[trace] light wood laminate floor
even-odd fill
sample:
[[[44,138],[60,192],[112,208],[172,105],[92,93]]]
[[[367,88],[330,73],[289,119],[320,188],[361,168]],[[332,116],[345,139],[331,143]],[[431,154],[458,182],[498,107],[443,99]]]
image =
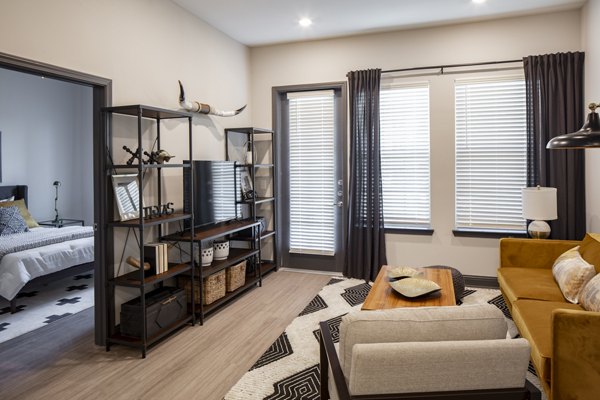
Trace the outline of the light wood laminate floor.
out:
[[[109,352],[93,344],[93,309],[71,316],[62,324],[58,323],[0,345],[0,396],[3,400],[14,399],[167,399],[199,399],[204,400],[221,399],[329,280],[329,276],[323,275],[278,271],[264,278],[263,286],[252,290],[206,320],[204,326],[187,327],[149,351],[146,359],[141,359],[139,351],[115,345]]]

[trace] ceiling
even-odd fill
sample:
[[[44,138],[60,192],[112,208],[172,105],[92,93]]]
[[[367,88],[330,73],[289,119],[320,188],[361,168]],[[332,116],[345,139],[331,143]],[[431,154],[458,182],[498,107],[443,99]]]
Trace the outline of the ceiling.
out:
[[[276,0],[171,0],[181,6],[239,42],[249,46],[258,46],[286,42],[302,41],[369,33],[482,20],[560,10],[580,8],[587,0],[488,0],[479,5],[470,0]],[[313,24],[306,28],[299,26],[298,20],[305,17],[312,18]]]

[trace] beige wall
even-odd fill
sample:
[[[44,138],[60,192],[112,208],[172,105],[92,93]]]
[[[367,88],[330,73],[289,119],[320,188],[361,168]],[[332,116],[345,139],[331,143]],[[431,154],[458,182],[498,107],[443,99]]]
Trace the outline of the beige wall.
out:
[[[210,104],[221,109],[236,109],[249,102],[250,73],[248,48],[223,34],[168,0],[51,0],[28,0],[22,1],[0,0],[0,52],[6,53],[112,79],[114,105],[143,104],[172,109],[178,109],[178,78],[184,82],[188,98]],[[200,116],[194,118],[194,157],[200,159],[224,159],[223,127],[251,126],[251,106],[241,114],[231,118]],[[187,152],[187,123],[169,121],[163,125],[163,147],[181,161]],[[115,162],[127,160],[126,154],[120,149],[124,142],[135,149],[135,123],[121,120],[116,123]],[[166,172],[166,191],[170,191],[168,200],[174,202],[177,209],[182,207],[182,180],[180,171],[171,170]],[[123,238],[120,231],[115,238],[115,252],[118,257],[122,248]],[[117,293],[118,303],[134,296],[136,291],[129,293]],[[136,248],[135,241],[130,241],[128,254],[135,254]],[[146,185],[153,185],[155,181],[146,179]],[[145,202],[152,204],[152,198],[146,198]]]
[[[513,59],[518,59],[524,56],[580,49],[580,11],[564,12],[468,24],[368,35],[346,38],[251,48],[253,122],[256,126],[271,127],[271,87],[277,86],[335,81],[344,81],[347,71],[368,68],[391,69],[435,65]],[[457,267],[465,274],[495,276],[498,256],[497,239],[457,238],[451,234],[454,223],[454,176],[453,171],[454,127],[452,83],[447,81],[431,91],[431,157],[432,223],[435,233],[432,237],[387,234],[388,260],[392,264],[411,265],[447,264]]]
[[[600,18],[600,1],[596,0],[589,0],[582,10],[582,45],[586,53],[585,62],[585,98],[586,104],[592,102],[600,102],[600,77],[597,73],[600,69],[600,41],[599,41],[600,29],[596,23]],[[585,149],[586,161],[586,218],[588,231],[595,232],[600,232],[600,181],[598,172],[600,171],[600,149]]]

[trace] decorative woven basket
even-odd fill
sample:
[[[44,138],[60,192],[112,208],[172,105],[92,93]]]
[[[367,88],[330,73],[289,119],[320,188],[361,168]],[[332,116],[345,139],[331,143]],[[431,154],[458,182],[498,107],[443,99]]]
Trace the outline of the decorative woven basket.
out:
[[[226,295],[226,271],[224,270],[219,272],[203,278],[203,304],[206,305],[210,304]],[[180,285],[184,287],[186,294],[187,302],[191,304],[191,281],[189,277],[181,276],[180,278]],[[199,285],[196,285],[194,293],[194,300],[195,304],[200,304]]]
[[[226,288],[227,292],[231,292],[241,287],[245,284],[246,268],[246,260],[239,263],[226,269]]]

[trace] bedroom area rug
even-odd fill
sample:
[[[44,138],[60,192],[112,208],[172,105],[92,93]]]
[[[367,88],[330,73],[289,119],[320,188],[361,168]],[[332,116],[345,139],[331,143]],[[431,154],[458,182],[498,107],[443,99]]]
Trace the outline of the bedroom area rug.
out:
[[[319,399],[319,356],[318,325],[320,321],[327,321],[335,341],[337,344],[340,321],[343,315],[360,309],[371,287],[362,280],[352,279],[332,278],[329,282],[293,321],[279,337],[242,378],[226,395],[225,400],[308,400]],[[508,336],[513,338],[518,337],[518,332],[512,320],[499,290],[474,288],[467,288],[461,304],[475,304],[490,303],[502,310],[507,320],[509,329]],[[540,388],[539,381],[531,364],[526,378]]]
[[[87,273],[58,280],[47,285],[38,287],[17,294],[17,310],[16,314],[11,314],[9,302],[4,299],[0,299],[0,344],[26,333],[46,326],[60,319],[84,310],[94,305],[94,282],[92,273]]]

